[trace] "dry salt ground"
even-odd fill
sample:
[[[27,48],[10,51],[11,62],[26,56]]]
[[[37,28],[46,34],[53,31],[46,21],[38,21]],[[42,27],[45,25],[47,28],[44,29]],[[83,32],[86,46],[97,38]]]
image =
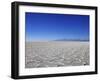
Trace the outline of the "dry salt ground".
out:
[[[73,42],[75,41],[70,42],[66,41],[67,42],[52,41],[54,42],[26,42],[25,45],[25,68],[33,68],[48,67],[56,67],[71,66],[82,66],[89,65],[89,42]]]

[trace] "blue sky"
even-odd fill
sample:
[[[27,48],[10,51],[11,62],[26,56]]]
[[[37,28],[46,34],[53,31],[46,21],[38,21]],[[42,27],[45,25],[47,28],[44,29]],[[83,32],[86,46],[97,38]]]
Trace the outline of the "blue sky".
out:
[[[48,41],[52,40],[65,39],[81,39],[85,40],[89,39],[89,16],[87,15],[79,15],[63,14],[56,14],[40,13],[34,13],[26,12],[25,17],[25,27],[26,41]]]

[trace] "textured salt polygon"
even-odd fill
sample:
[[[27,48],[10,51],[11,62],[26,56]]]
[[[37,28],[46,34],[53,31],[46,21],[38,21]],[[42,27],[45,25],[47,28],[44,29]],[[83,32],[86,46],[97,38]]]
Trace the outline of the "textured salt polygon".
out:
[[[66,41],[67,42],[26,42],[25,45],[25,68],[33,68],[48,67],[54,67],[69,66],[82,66],[89,65],[89,42],[73,42],[75,41],[70,42]]]

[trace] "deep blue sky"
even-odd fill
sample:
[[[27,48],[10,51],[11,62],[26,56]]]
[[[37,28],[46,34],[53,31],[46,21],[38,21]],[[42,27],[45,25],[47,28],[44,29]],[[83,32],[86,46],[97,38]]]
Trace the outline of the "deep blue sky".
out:
[[[89,16],[87,15],[73,15],[69,14],[71,15],[67,14],[55,14],[39,13],[32,13],[26,12],[25,17],[25,24],[26,22],[25,27],[26,41],[46,41],[60,39],[81,39],[85,40],[89,39]]]

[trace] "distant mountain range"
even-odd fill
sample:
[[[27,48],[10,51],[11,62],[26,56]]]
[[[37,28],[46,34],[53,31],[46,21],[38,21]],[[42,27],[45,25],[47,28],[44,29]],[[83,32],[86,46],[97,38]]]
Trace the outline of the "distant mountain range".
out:
[[[57,40],[52,40],[55,41],[89,41],[89,39],[55,39]]]

